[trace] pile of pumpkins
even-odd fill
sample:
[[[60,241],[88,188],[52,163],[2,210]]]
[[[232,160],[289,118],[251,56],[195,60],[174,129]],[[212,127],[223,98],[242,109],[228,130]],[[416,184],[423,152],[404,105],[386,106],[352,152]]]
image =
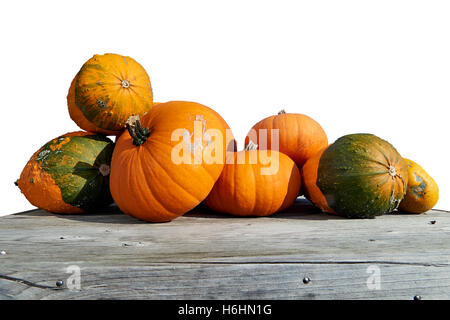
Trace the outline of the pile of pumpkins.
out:
[[[144,68],[132,58],[115,54],[95,55],[84,64],[71,83],[67,98],[70,117],[83,130],[62,135],[50,141],[33,154],[15,183],[31,204],[50,212],[68,214],[88,212],[115,202],[122,212],[142,220],[153,222],[171,221],[202,203],[212,210],[240,216],[267,216],[290,207],[299,195],[303,195],[324,212],[352,218],[370,218],[397,210],[420,213],[430,210],[438,201],[438,188],[436,183],[418,164],[403,158],[390,143],[371,134],[352,134],[344,136],[329,145],[326,133],[316,121],[306,115],[282,112],[256,123],[247,136],[244,150],[238,152],[229,126],[219,114],[210,108],[195,102],[177,101],[154,103],[150,79]],[[116,142],[111,140],[106,136],[116,136]]]

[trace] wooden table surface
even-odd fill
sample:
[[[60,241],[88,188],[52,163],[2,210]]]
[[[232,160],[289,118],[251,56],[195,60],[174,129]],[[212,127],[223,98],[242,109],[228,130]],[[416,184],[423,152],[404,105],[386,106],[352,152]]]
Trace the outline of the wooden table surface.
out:
[[[152,224],[140,221],[123,214],[115,207],[90,215],[54,215],[41,209],[0,217],[0,299],[408,299],[419,296],[423,299],[450,299],[450,212],[435,210],[420,215],[406,214],[390,214],[371,219],[353,220],[320,213],[305,200],[299,199],[288,211],[263,218],[239,218],[210,212],[199,208],[169,223]],[[80,288],[73,287],[73,277],[78,274],[72,270],[79,270]],[[64,282],[60,287],[55,284],[60,280]]]

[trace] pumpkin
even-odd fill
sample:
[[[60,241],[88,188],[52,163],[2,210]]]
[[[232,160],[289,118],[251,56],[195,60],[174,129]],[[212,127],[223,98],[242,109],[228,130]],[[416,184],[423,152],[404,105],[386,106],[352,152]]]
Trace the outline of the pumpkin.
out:
[[[328,140],[325,132],[318,122],[304,114],[287,113],[283,110],[276,115],[268,117],[255,124],[247,135],[246,144],[250,141],[260,146],[258,148],[269,149],[273,149],[281,152],[287,155],[301,168],[306,161],[308,159],[320,150],[328,145]],[[278,136],[279,140],[277,149],[276,142],[271,142],[274,137],[272,133],[274,129],[278,129]],[[260,140],[260,134],[267,135],[267,144]],[[265,128],[267,132],[260,131]]]
[[[158,104],[142,117],[130,117],[127,123],[127,129],[118,140],[113,155],[111,166],[111,193],[116,203],[123,212],[139,219],[151,222],[164,222],[172,220],[197,206],[209,193],[222,171],[225,160],[227,144],[223,143],[228,125],[215,111],[203,105],[194,102],[172,101]]]
[[[115,54],[106,54],[104,55],[95,55],[84,64],[73,80],[67,96],[68,106],[70,116],[79,127],[87,131],[102,133],[106,135],[119,135],[125,128],[125,123],[130,115],[141,115],[150,110],[153,104],[153,97],[150,79],[144,68],[132,58]]]
[[[394,147],[388,142],[372,134],[351,134],[342,137],[326,148],[320,151],[306,162],[302,169],[305,194],[308,199],[325,212],[334,213],[351,218],[372,218],[378,215],[395,211],[406,192],[408,177],[407,167],[403,159]]]
[[[329,207],[324,195],[322,193],[316,183],[317,180],[318,168],[321,157],[326,148],[324,148],[306,161],[301,170],[301,175],[302,181],[301,186],[304,196],[309,200],[316,206],[324,212],[332,213],[334,214],[336,213],[333,209]]]
[[[114,145],[110,139],[101,135],[79,131],[65,134],[50,141],[33,154],[21,173],[20,178],[16,183],[29,202],[36,207],[55,213],[80,213],[111,204],[112,200],[109,189],[109,180],[110,164]]]
[[[245,150],[228,155],[225,166],[220,177],[203,203],[212,210],[239,216],[268,216],[276,212],[281,211],[292,205],[296,199],[299,191],[301,182],[300,173],[295,163],[285,154],[272,150],[255,150],[256,146],[251,141]]]
[[[420,165],[413,161],[405,158],[408,171],[408,186],[406,194],[402,201],[400,203],[399,210],[411,213],[423,213],[433,208],[436,204],[439,198],[439,189],[437,184],[435,181]]]

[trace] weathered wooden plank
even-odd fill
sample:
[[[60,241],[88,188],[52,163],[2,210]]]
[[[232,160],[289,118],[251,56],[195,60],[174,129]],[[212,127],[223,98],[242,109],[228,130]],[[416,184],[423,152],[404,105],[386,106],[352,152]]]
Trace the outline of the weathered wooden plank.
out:
[[[450,281],[447,270],[441,268],[417,266],[403,266],[379,265],[381,272],[381,285],[379,290],[370,290],[367,286],[367,264],[353,265],[337,265],[333,264],[321,265],[286,264],[245,264],[216,265],[208,264],[179,264],[175,265],[166,264],[157,266],[92,268],[82,267],[81,291],[47,289],[25,286],[11,289],[11,285],[0,279],[0,287],[5,297],[19,299],[59,299],[63,298],[78,299],[96,299],[101,298],[118,299],[267,299],[410,299],[419,294],[425,299],[450,299]],[[43,283],[54,284],[47,280],[50,276],[56,279],[68,277],[63,268],[53,270],[37,270],[21,273],[21,276],[33,277]],[[306,274],[313,280],[305,285],[302,280]]]
[[[286,212],[263,218],[238,218],[210,212],[199,208],[169,223],[151,224],[136,220],[121,213],[115,207],[98,214],[69,216],[52,214],[37,210],[0,218],[0,249],[7,253],[0,256],[0,299],[96,299],[100,298],[198,299],[409,299],[419,294],[425,299],[450,298],[450,213],[434,210],[421,215],[392,214],[365,220],[351,220],[320,213],[306,201],[300,200]],[[70,290],[64,285],[61,289],[55,286],[56,280],[66,280],[71,274],[65,271],[70,265],[77,265],[81,271],[81,290]],[[380,288],[368,287],[367,281],[374,278],[373,270],[379,270]],[[303,277],[309,277],[312,281],[304,285]]]

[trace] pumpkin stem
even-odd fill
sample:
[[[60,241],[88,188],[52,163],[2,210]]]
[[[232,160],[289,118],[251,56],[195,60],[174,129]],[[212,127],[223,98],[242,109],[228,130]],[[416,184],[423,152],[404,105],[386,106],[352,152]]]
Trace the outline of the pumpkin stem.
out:
[[[244,151],[250,151],[257,150],[258,147],[259,146],[251,141],[250,140],[246,146],[245,145]]]
[[[286,112],[283,108],[282,110],[277,113],[279,114],[277,115],[286,114]]]
[[[130,116],[126,123],[126,126],[128,131],[130,135],[133,139],[133,144],[137,146],[142,145],[146,141],[150,134],[150,129],[148,128],[144,128],[141,126],[140,119],[139,115],[133,116],[135,115],[131,116]]]

